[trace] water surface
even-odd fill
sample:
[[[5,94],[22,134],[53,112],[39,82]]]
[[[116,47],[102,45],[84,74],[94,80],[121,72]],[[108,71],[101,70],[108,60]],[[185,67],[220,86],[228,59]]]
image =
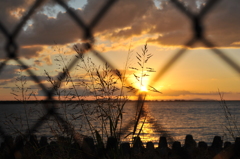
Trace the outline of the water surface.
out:
[[[225,128],[227,124],[223,109],[222,109],[219,101],[204,102],[184,101],[182,102],[146,102],[144,106],[145,114],[140,120],[139,128],[141,127],[141,123],[145,120],[142,132],[140,135],[144,142],[152,141],[156,144],[162,134],[168,135],[172,138],[183,143],[184,139],[187,134],[192,134],[196,141],[204,141],[210,143],[215,135],[222,136],[225,141],[229,140],[232,141]],[[10,133],[17,132],[15,131],[25,132],[27,128],[33,126],[36,121],[46,112],[42,106],[43,105],[29,104],[25,105],[21,104],[0,104],[0,116],[1,126],[5,132]],[[68,105],[64,107],[60,107],[58,111],[64,119],[70,119],[77,118],[70,123],[75,127],[75,130],[85,135],[90,135],[88,131],[89,127],[84,116],[82,109],[84,106],[85,111],[93,111],[94,109],[93,103],[88,103],[90,104],[82,106]],[[39,137],[41,135],[52,136],[57,132],[52,131],[54,127],[58,127],[58,123],[52,118],[53,122],[47,121],[40,127],[36,133]],[[132,121],[135,114],[135,102],[128,102],[125,106],[123,116],[123,128]],[[236,119],[240,117],[240,102],[229,101],[227,104],[231,113],[236,117]],[[95,120],[92,116],[92,125],[100,129],[102,128],[99,118]],[[126,132],[123,136],[131,132],[134,129],[123,130]],[[26,122],[26,118],[28,118],[28,123]],[[24,112],[26,107],[26,113]]]

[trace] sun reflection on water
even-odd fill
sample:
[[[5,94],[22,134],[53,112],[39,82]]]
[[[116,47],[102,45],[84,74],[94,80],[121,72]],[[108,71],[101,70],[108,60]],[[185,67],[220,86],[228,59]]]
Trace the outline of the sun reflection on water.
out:
[[[161,126],[165,124],[161,124],[153,117],[151,112],[150,112],[148,103],[145,102],[143,107],[139,122],[134,137],[139,135],[140,136],[143,143],[152,142],[153,142],[155,147],[159,146],[158,145],[159,140],[160,136],[164,136],[168,138],[169,143],[173,143],[174,139],[173,138],[169,133],[169,132],[165,130],[166,129]],[[129,125],[134,125],[134,121],[135,121],[133,118],[132,122],[133,120],[132,124],[128,124],[128,126],[125,126],[131,129],[131,126]],[[131,141],[131,136],[132,138],[131,134],[125,141]],[[140,110],[137,106],[135,107],[136,111],[138,111]],[[142,131],[139,133],[140,129]],[[133,111],[132,109],[131,111]]]

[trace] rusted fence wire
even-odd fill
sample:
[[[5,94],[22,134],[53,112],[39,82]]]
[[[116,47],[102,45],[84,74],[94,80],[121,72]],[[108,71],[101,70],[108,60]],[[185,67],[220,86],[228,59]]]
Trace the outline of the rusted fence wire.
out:
[[[65,128],[71,130],[68,125],[66,121],[60,116],[58,114],[55,108],[55,100],[53,99],[54,91],[54,87],[61,83],[61,82],[66,76],[68,72],[63,72],[59,75],[58,82],[49,90],[38,78],[34,72],[29,69],[28,70],[29,66],[20,59],[18,54],[19,46],[16,40],[22,28],[41,5],[44,4],[45,0],[36,0],[29,10],[26,15],[23,16],[12,32],[9,32],[0,19],[0,31],[4,36],[7,41],[5,45],[5,52],[8,58],[0,64],[0,76],[3,71],[6,65],[10,60],[14,60],[22,67],[27,70],[27,72],[43,91],[45,95],[45,100],[49,102],[49,103],[46,102],[44,106],[47,111],[47,113],[40,118],[38,120],[30,129],[29,131],[26,131],[25,136],[27,138],[41,126],[47,120],[52,116],[56,118]],[[215,5],[222,0],[209,0],[199,13],[194,13],[184,6],[183,3],[177,0],[170,0],[176,7],[183,14],[188,18],[192,25],[192,32],[194,33],[192,38],[188,40],[185,44],[186,47],[191,47],[197,42],[201,42],[222,60],[238,73],[240,73],[240,66],[229,57],[220,50],[215,48],[214,43],[209,40],[205,37],[205,32],[203,22],[203,20],[209,12]],[[94,43],[94,37],[93,30],[106,14],[111,7],[116,4],[117,0],[107,0],[103,6],[95,16],[91,22],[87,24],[62,0],[53,0],[57,3],[64,8],[69,15],[72,20],[76,23],[80,30],[83,30],[84,36],[83,40],[86,41],[85,45],[85,49],[94,53],[99,59],[105,63],[108,63],[113,70],[117,70],[113,66],[111,61],[107,61],[101,53],[93,49]],[[150,85],[152,85],[163,77],[166,72],[168,72],[171,67],[186,53],[187,49],[185,47],[179,51],[168,61],[166,61],[166,64],[158,71],[156,76]],[[169,134],[162,128],[160,123],[154,123],[153,126],[158,130],[167,136],[171,137],[171,135]],[[0,137],[5,138],[9,134],[0,126]],[[78,58],[75,58],[68,66],[68,71],[78,62]],[[20,148],[15,148],[13,152],[17,151]],[[143,103],[139,102],[137,106]]]

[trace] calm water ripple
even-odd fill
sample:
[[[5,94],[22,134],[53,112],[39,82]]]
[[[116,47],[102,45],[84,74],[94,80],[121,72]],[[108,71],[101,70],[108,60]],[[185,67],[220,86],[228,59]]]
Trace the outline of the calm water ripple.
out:
[[[141,136],[144,142],[151,141],[157,143],[161,134],[164,133],[168,134],[175,140],[177,140],[183,143],[184,139],[187,134],[192,134],[196,141],[205,141],[210,143],[215,135],[218,135],[224,137],[224,141],[228,140],[232,141],[232,139],[228,136],[225,128],[226,124],[226,120],[223,109],[221,108],[220,103],[216,101],[208,102],[192,102],[146,102],[144,108],[145,114],[147,117],[142,131]],[[24,106],[20,104],[0,104],[0,117],[1,125],[8,133],[12,133],[13,131],[11,127],[16,127],[20,130],[24,132],[27,128],[25,111],[24,110]],[[77,108],[73,109],[69,106],[66,111],[69,115],[75,113],[75,117],[80,115],[73,123],[75,127],[76,131],[81,131],[82,134],[88,134],[84,129],[88,127],[83,122],[83,116],[81,116],[81,111]],[[39,105],[37,106],[33,104],[27,104],[26,109],[27,107],[30,126],[39,118],[44,111]],[[123,117],[123,123],[126,125],[131,120],[135,113],[135,102],[128,102],[125,107]],[[230,112],[238,118],[240,117],[240,102],[229,101],[227,104],[230,110]],[[49,128],[50,123],[46,123],[38,130],[37,135],[42,135],[51,136],[53,135]],[[99,126],[99,121],[95,120],[92,124]],[[58,111],[64,115],[64,110]],[[126,134],[132,131],[130,130],[126,130]],[[143,122],[143,117],[140,121]],[[67,117],[70,118],[70,115]],[[239,122],[238,124],[240,129]]]

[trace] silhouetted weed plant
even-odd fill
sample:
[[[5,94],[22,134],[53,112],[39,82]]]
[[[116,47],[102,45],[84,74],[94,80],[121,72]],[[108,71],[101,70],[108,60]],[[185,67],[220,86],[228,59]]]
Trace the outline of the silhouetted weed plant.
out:
[[[154,68],[146,66],[146,65],[149,60],[153,55],[154,54],[148,53],[148,47],[146,43],[143,48],[141,53],[136,52],[136,56],[138,67],[128,67],[131,69],[137,72],[132,74],[134,75],[136,81],[140,84],[139,85],[137,88],[133,86],[129,86],[128,88],[133,91],[140,91],[145,89],[145,91],[150,91],[154,92],[161,93],[161,92],[154,88],[154,87],[144,83],[144,79],[150,76],[150,74],[148,73],[157,72],[154,69]]]
[[[133,86],[129,86],[128,89],[131,91],[138,92],[139,94],[137,102],[137,107],[134,122],[135,120],[135,123],[133,127],[133,131],[126,136],[131,135],[134,137],[139,137],[139,136],[143,129],[145,121],[146,121],[146,115],[144,113],[144,104],[147,94],[146,90],[147,91],[162,93],[156,89],[152,86],[151,86],[144,82],[144,79],[149,77],[151,75],[148,73],[157,72],[153,69],[155,68],[149,67],[148,68],[147,63],[149,60],[153,55],[154,54],[148,53],[148,49],[147,42],[142,49],[142,52],[140,53],[136,52],[137,66],[139,67],[128,67],[131,69],[135,71],[137,73],[133,73],[133,75],[138,84],[137,88]],[[137,132],[137,129],[140,122],[140,118],[143,117],[144,117],[142,124]]]
[[[63,68],[59,72],[63,71],[66,72],[66,77],[61,82],[56,85],[59,79],[54,79],[45,69],[45,73],[49,82],[54,88],[55,92],[54,93],[59,101],[65,100],[69,102],[62,102],[59,106],[63,110],[63,114],[65,121],[67,121],[74,130],[76,126],[73,125],[77,122],[74,120],[78,119],[81,123],[78,122],[78,126],[85,128],[85,133],[90,132],[96,141],[100,143],[106,141],[106,138],[111,136],[117,138],[120,142],[120,137],[123,118],[123,109],[125,105],[128,100],[128,96],[125,93],[126,85],[125,87],[126,75],[126,70],[122,71],[116,70],[111,69],[109,65],[106,63],[102,65],[96,65],[92,59],[83,53],[85,51],[81,49],[75,45],[74,48],[77,54],[73,57],[80,59],[73,71],[69,71],[67,65],[67,59],[64,59],[63,55],[59,54],[54,61],[56,61],[59,68]],[[61,132],[65,132],[60,126],[59,130],[58,125],[54,128],[57,135]],[[68,112],[72,103],[76,104],[73,109],[79,110],[74,112]],[[129,58],[124,67],[127,68]],[[131,52],[129,49],[129,54]]]
[[[28,132],[30,128],[29,120],[33,115],[35,109],[27,104],[26,102],[29,100],[35,99],[36,101],[36,92],[27,86],[27,77],[24,73],[25,70],[23,68],[19,68],[19,71],[17,72],[17,76],[15,79],[15,84],[12,88],[11,93],[13,95],[14,99],[21,103],[23,106],[24,110],[24,114],[5,114],[5,119],[4,124],[8,130],[14,134],[19,134],[23,135],[23,132],[24,134],[26,130],[26,128]]]
[[[219,90],[220,102],[220,105],[224,113],[226,124],[224,125],[225,129],[224,132],[226,133],[224,133],[227,138],[231,137],[234,142],[237,136],[238,138],[240,135],[240,129],[238,125],[239,123],[235,115],[233,114],[232,113],[226,101],[224,99],[223,94],[222,92],[221,94]]]

